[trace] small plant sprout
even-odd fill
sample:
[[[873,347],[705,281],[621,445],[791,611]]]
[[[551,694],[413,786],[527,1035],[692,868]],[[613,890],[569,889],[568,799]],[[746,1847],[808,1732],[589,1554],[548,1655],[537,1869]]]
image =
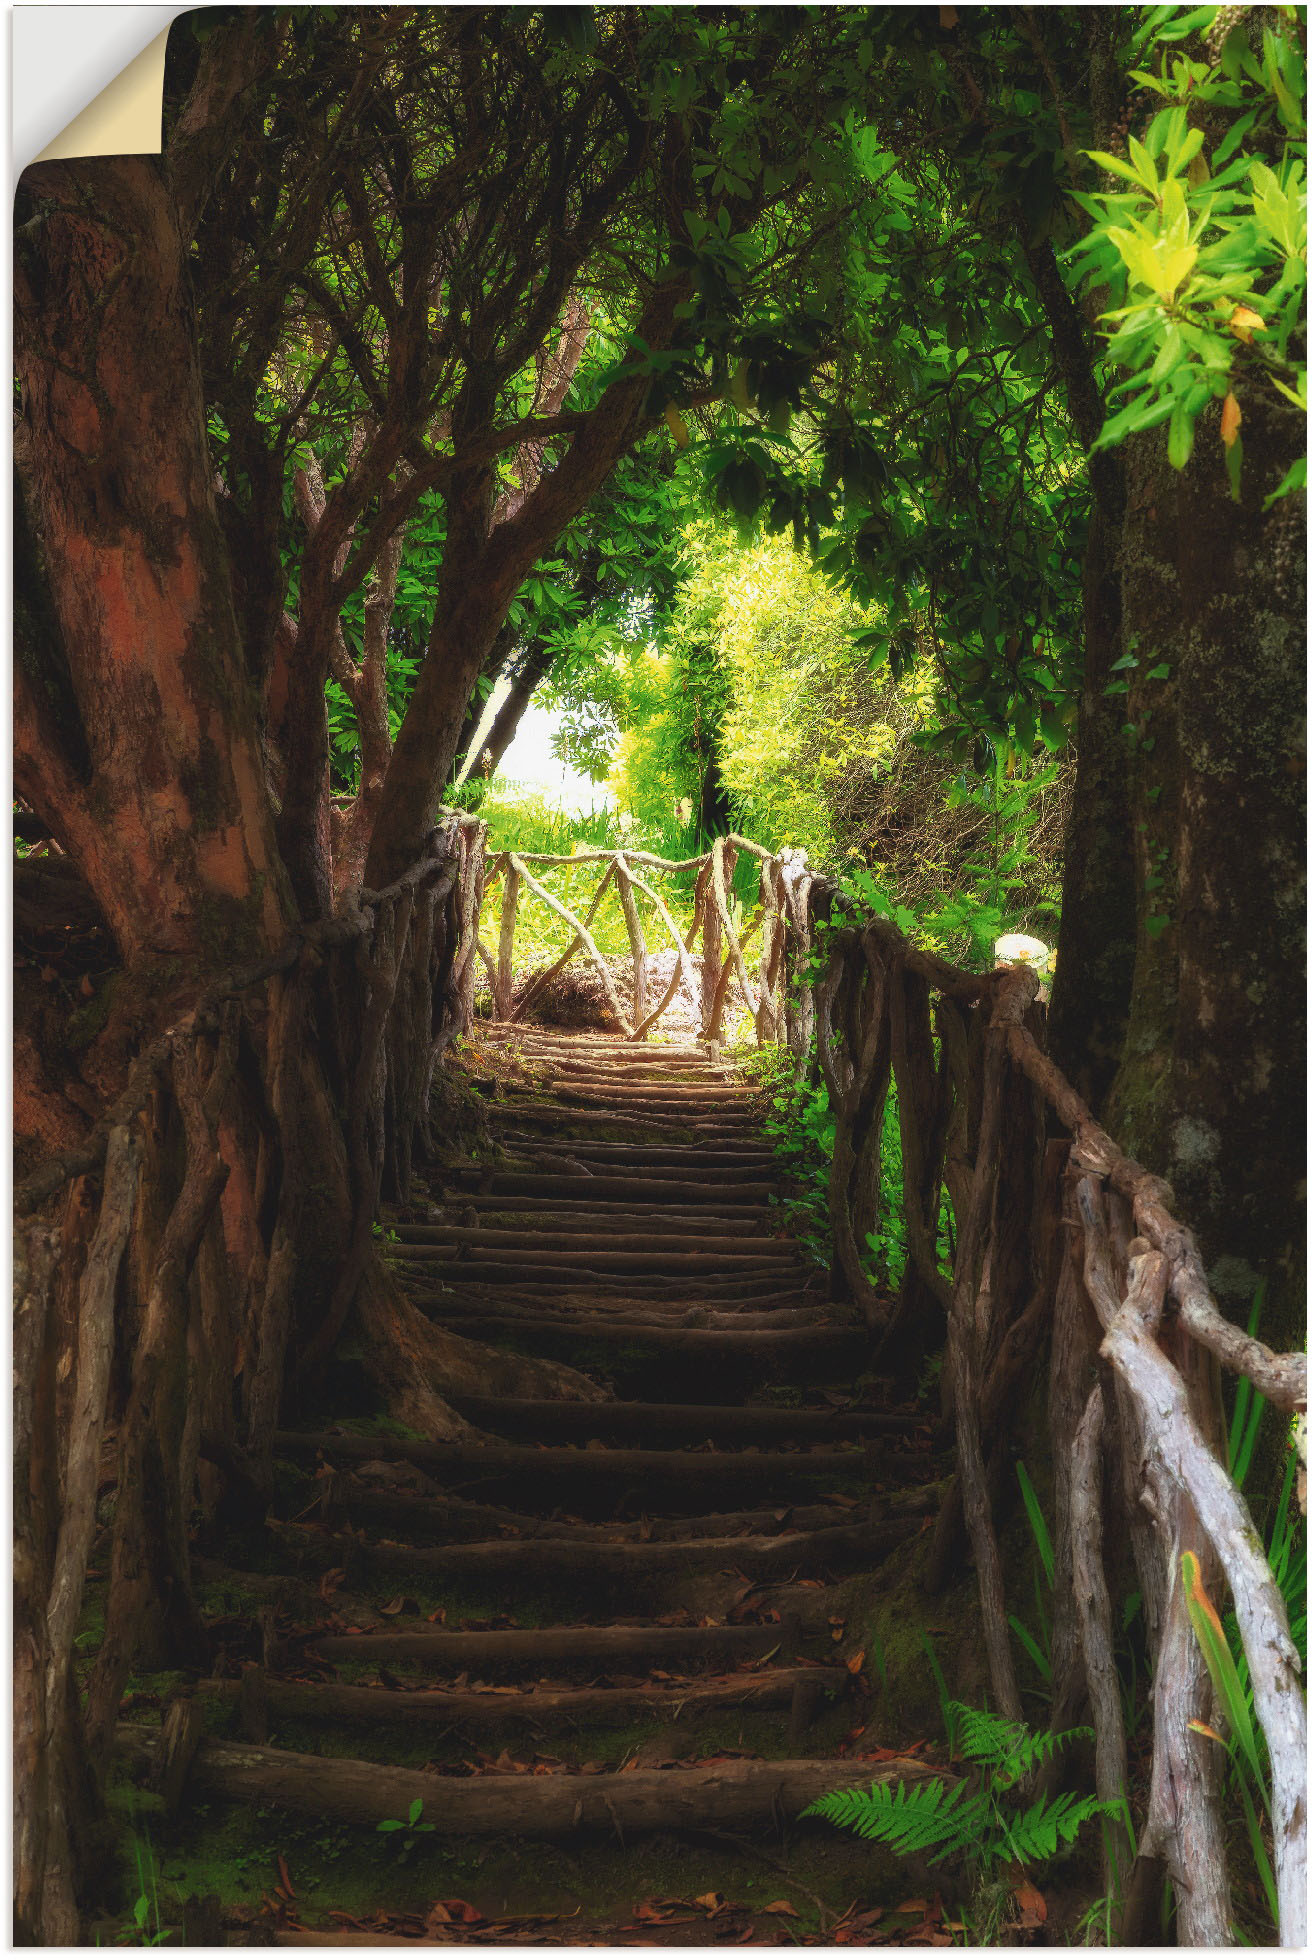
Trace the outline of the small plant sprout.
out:
[[[404,1863],[413,1851],[421,1835],[435,1834],[436,1825],[421,1821],[424,1805],[423,1798],[415,1798],[410,1805],[406,1820],[389,1819],[381,1821],[376,1827],[379,1834],[403,1834],[397,1861]]]

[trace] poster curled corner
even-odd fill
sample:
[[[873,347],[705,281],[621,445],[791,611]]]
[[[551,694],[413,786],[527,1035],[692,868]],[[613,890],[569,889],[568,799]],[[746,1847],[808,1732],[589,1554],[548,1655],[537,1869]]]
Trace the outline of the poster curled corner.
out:
[[[82,6],[30,5],[13,10],[13,134],[15,176],[30,163],[106,155],[159,154],[161,150],[164,71],[169,32],[175,19],[190,9],[165,5]]]

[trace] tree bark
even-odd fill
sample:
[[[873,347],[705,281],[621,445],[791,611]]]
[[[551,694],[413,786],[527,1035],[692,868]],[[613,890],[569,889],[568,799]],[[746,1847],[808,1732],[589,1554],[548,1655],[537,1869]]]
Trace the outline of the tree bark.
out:
[[[20,187],[16,268],[16,354],[22,389],[28,490],[70,686],[59,696],[50,685],[60,654],[47,641],[20,643],[16,664],[15,783],[82,868],[130,965],[170,956],[240,958],[270,949],[283,938],[295,909],[277,846],[235,615],[226,552],[215,509],[183,242],[161,165],[147,157],[123,157],[43,164],[26,171]]]
[[[647,382],[642,378],[614,380],[574,437],[566,456],[510,515],[496,525],[491,465],[461,460],[462,429],[454,427],[456,457],[451,476],[443,570],[426,655],[396,743],[370,850],[366,879],[376,889],[389,883],[415,856],[433,820],[441,789],[448,779],[472,691],[517,590],[538,559],[595,493],[644,427]],[[651,348],[664,348],[673,333],[676,307],[687,296],[688,280],[682,275],[657,288],[636,330]]]
[[[1171,1181],[1179,1212],[1196,1231],[1218,1303],[1242,1324],[1261,1280],[1267,1287],[1261,1336],[1278,1350],[1300,1346],[1304,1325],[1303,1268],[1305,757],[1303,494],[1284,499],[1265,515],[1261,505],[1303,443],[1302,423],[1254,394],[1244,400],[1242,501],[1229,499],[1214,408],[1199,421],[1194,459],[1183,473],[1169,468],[1163,442],[1135,446],[1122,563],[1127,643],[1137,654],[1125,719],[1132,727],[1139,908],[1134,991],[1124,1056],[1110,1097],[1107,1122],[1127,1151]]]
[[[513,741],[519,726],[537,688],[550,672],[556,652],[544,637],[538,636],[529,646],[517,667],[505,699],[498,710],[487,737],[474,761],[477,772],[488,777],[495,774],[506,751]]]

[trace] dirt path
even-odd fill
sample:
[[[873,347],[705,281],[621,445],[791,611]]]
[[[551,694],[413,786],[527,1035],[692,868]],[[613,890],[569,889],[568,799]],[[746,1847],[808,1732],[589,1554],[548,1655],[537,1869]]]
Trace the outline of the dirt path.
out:
[[[462,1445],[428,1445],[362,1425],[283,1436],[280,1520],[224,1546],[224,1562],[198,1560],[219,1650],[212,1677],[166,1708],[165,1731],[129,1719],[120,1732],[128,1771],[164,1790],[158,1835],[167,1883],[205,1898],[230,1941],[365,1944],[392,1937],[551,1944],[778,1943],[829,1935],[849,1902],[880,1896],[880,1853],[794,1819],[824,1789],[926,1773],[916,1759],[878,1759],[862,1728],[860,1661],[844,1641],[841,1577],[871,1569],[920,1527],[928,1508],[923,1425],[864,1380],[865,1343],[786,1231],[774,1163],[747,1087],[693,1046],[639,1049],[608,1039],[515,1028],[488,1037],[507,1088],[492,1107],[495,1159],[427,1172],[409,1209],[386,1219],[394,1258],[414,1299],[451,1330],[582,1368],[615,1400],[561,1403],[472,1395],[456,1405],[477,1434]],[[343,1419],[353,1406],[350,1367],[341,1373]]]

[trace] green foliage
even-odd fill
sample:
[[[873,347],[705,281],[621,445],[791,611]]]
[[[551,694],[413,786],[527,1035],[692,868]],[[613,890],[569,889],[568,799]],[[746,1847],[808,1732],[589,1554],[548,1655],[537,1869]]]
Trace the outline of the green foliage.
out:
[[[1051,1684],[1051,1600],[1055,1577],[1055,1556],[1051,1537],[1041,1503],[1024,1464],[1020,1461],[1017,1465],[1017,1474],[1036,1556],[1034,1588],[1038,1633],[1037,1639],[1015,1613],[1008,1615],[1009,1624],[1045,1684]]]
[[[423,1798],[416,1798],[410,1803],[406,1820],[389,1819],[381,1821],[376,1828],[378,1833],[388,1835],[398,1835],[400,1840],[397,1855],[397,1863],[406,1863],[422,1835],[435,1834],[436,1825],[421,1821],[424,1805]]]
[[[950,1757],[956,1759],[960,1752],[960,1733],[961,1727],[959,1711],[961,1706],[949,1696],[941,1665],[931,1639],[926,1631],[918,1628],[920,1643],[926,1654],[938,1695]]]
[[[844,871],[843,884],[864,907],[891,921],[927,949],[979,970],[993,965],[995,941],[1005,932],[1041,933],[1048,943],[1056,938],[1060,902],[1054,854],[1060,847],[1054,834],[1062,807],[1062,771],[1052,762],[1025,775],[1007,776],[999,765],[987,778],[960,774],[947,790],[947,809],[968,811],[974,819],[973,831],[967,832],[952,886],[892,893],[887,867]]]
[[[834,1792],[819,1799],[802,1814],[822,1817],[865,1838],[885,1843],[899,1855],[931,1854],[930,1863],[959,1858],[986,1874],[1001,1861],[1028,1864],[1046,1861],[1074,1842],[1082,1826],[1094,1817],[1123,1814],[1124,1805],[1068,1793],[1024,1807],[1008,1794],[1057,1750],[1092,1731],[1080,1728],[1061,1735],[1035,1731],[984,1711],[952,1703],[957,1730],[956,1754],[976,1768],[976,1774],[950,1787],[938,1778],[917,1786],[872,1784],[871,1789]]]
[[[172,1936],[170,1930],[164,1926],[160,1910],[159,1891],[159,1875],[152,1845],[149,1840],[134,1835],[132,1840],[137,1882],[137,1892],[129,1919],[114,1940],[114,1945],[156,1946],[168,1943]]]
[[[1206,57],[1181,49],[1196,44],[1173,8],[1154,8],[1134,39],[1142,64],[1131,77],[1163,102],[1139,140],[1130,133],[1126,156],[1090,149],[1088,156],[1116,185],[1100,194],[1074,194],[1094,223],[1071,257],[1086,285],[1109,296],[1107,361],[1126,375],[1110,391],[1111,412],[1098,439],[1102,447],[1166,422],[1169,461],[1183,469],[1193,453],[1197,420],[1212,400],[1223,400],[1220,430],[1236,498],[1242,463],[1242,404],[1253,390],[1274,393],[1306,411],[1305,323],[1306,259],[1306,79],[1296,8],[1280,8],[1224,28],[1221,9],[1197,9],[1192,18]],[[1300,459],[1267,501],[1304,485],[1305,465]]]

